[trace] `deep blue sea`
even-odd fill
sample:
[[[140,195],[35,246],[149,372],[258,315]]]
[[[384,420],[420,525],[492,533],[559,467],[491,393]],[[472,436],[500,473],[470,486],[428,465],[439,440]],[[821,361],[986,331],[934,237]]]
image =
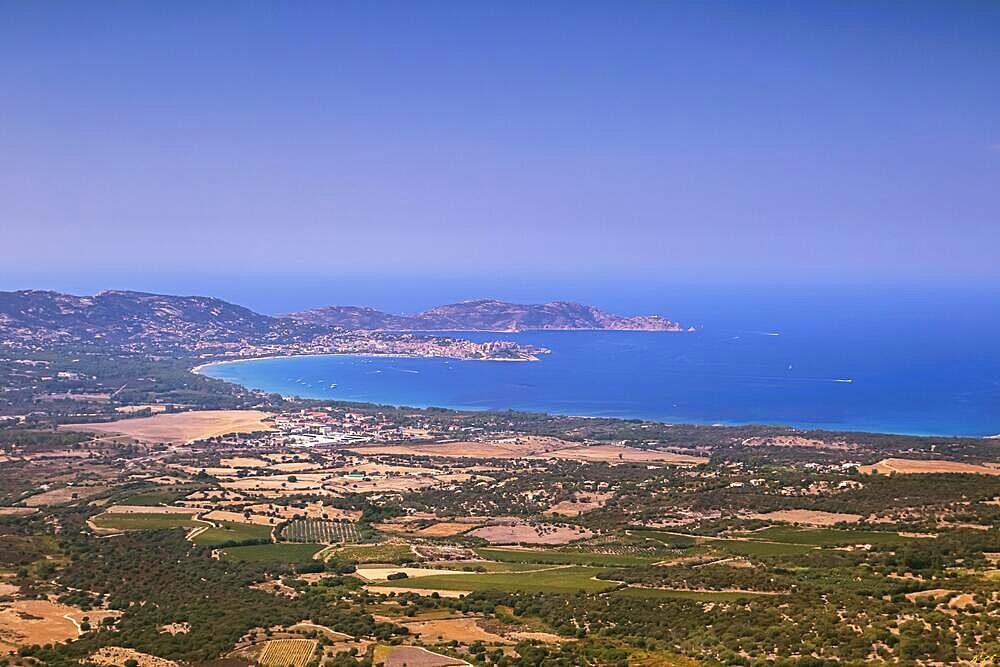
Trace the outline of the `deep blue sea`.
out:
[[[343,356],[322,356],[251,361],[207,367],[205,374],[254,388],[304,397],[467,409],[512,409],[566,414],[654,419],[670,422],[738,424],[751,423],[785,424],[797,427],[921,434],[986,436],[1000,433],[1000,309],[993,293],[926,293],[911,292],[813,292],[702,302],[677,300],[677,309],[632,307],[626,312],[659,312],[698,327],[695,333],[595,332],[455,333],[476,340],[504,339],[544,346],[553,351],[538,362],[496,362]]]

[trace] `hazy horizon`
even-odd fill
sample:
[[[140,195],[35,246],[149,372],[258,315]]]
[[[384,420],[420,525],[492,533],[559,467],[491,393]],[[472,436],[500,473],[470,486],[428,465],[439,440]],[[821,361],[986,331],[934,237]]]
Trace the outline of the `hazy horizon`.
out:
[[[244,6],[57,2],[0,4],[0,83],[6,93],[0,135],[0,288],[89,284],[106,274],[112,288],[148,271],[160,277],[130,282],[186,285],[191,274],[219,283],[248,273],[364,282],[367,276],[389,275],[415,283],[496,276],[515,283],[571,283],[574,277],[628,284],[911,284],[1000,285],[1000,187],[1000,5],[974,2],[766,3],[766,8],[726,2],[541,5],[306,3]]]

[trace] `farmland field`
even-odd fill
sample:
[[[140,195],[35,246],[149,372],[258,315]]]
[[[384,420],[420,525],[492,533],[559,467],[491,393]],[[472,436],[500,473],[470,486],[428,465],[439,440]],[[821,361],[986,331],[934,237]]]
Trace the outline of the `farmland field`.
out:
[[[218,527],[211,527],[192,538],[195,543],[204,546],[214,546],[228,542],[258,539],[265,540],[270,539],[271,528],[266,526],[220,522]]]
[[[482,568],[485,572],[516,572],[536,570],[540,568],[540,565],[536,563],[516,562],[500,562],[484,560],[481,561],[450,562],[435,564],[435,567],[442,569],[462,571],[474,571],[478,568]]]
[[[355,545],[331,549],[323,555],[328,558],[334,558],[362,563],[392,563],[402,561],[410,561],[417,560],[409,545],[391,544],[377,544],[375,545]]]
[[[654,540],[661,543],[665,546],[671,548],[687,548],[696,545],[698,541],[694,536],[681,535],[653,530],[639,529],[641,530],[629,530],[630,534],[637,537]]]
[[[375,647],[374,656],[375,664],[381,664],[387,667],[445,667],[467,665],[465,661],[432,652],[422,647],[412,646],[380,646]]]
[[[315,651],[317,642],[313,640],[299,639],[279,639],[268,641],[258,661],[260,665],[267,667],[304,667],[309,661]]]
[[[288,562],[293,563],[311,561],[314,554],[324,546],[320,544],[303,544],[269,543],[268,544],[252,545],[225,548],[222,552],[222,557],[245,561],[266,562]]]
[[[190,514],[168,513],[106,513],[94,517],[93,523],[100,528],[123,530],[146,530],[195,527],[203,524],[193,519],[194,511]]]
[[[475,550],[477,554],[483,558],[496,561],[521,563],[556,564],[566,564],[615,567],[620,566],[645,565],[660,561],[663,557],[630,555],[613,555],[585,552],[545,550],[528,550],[483,548]]]
[[[438,575],[411,580],[404,579],[391,582],[394,587],[450,590],[481,591],[495,590],[516,592],[539,593],[543,592],[564,593],[582,591],[594,592],[608,590],[617,586],[614,582],[596,580],[594,577],[601,572],[601,568],[582,566],[570,566],[566,567],[552,567],[530,572],[473,574]]]
[[[200,410],[177,413],[165,413],[148,417],[125,419],[111,422],[97,423],[70,424],[62,426],[62,430],[71,430],[104,433],[121,433],[145,442],[182,442],[239,432],[272,431],[272,426],[262,420],[271,417],[269,413],[253,410]]]
[[[840,530],[827,528],[819,529],[799,529],[787,527],[770,527],[762,530],[741,534],[750,539],[784,543],[817,546],[843,546],[855,544],[871,544],[891,546],[905,544],[913,540],[893,532],[858,530]]]
[[[805,544],[794,544],[747,540],[725,539],[714,539],[707,542],[705,545],[730,555],[749,556],[756,556],[761,557],[800,554],[807,553],[816,547]]]
[[[281,538],[286,541],[293,542],[320,543],[324,544],[343,543],[354,543],[360,540],[356,525],[352,522],[312,519],[293,519],[281,530]]]

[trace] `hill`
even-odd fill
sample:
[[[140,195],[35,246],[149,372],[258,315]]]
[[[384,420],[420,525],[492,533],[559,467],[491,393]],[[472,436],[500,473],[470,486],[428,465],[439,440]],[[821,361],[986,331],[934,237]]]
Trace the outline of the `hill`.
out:
[[[442,356],[466,359],[533,360],[547,349],[504,341],[473,342],[456,338],[377,331],[373,323],[393,322],[392,317],[363,308],[340,308],[340,317],[332,324],[264,315],[217,298],[198,296],[173,296],[130,291],[105,291],[93,296],[77,296],[50,291],[28,290],[0,293],[0,347],[39,352],[60,348],[101,352],[113,351],[200,359],[247,358],[273,355],[342,353],[353,354],[385,354],[411,356]]]
[[[606,313],[594,307],[566,301],[553,302],[542,304],[518,304],[490,299],[482,299],[440,306],[411,316],[390,314],[368,308],[332,306],[290,314],[288,317],[296,321],[315,325],[374,330],[449,331],[586,330],[682,331],[681,324],[658,316],[621,316]]]
[[[49,291],[25,290],[14,292],[0,292],[0,333],[6,338],[29,338],[39,344],[68,344],[94,342],[117,346],[139,341],[151,345],[200,341],[221,342],[260,338],[290,324],[216,298],[197,296],[172,296],[129,291],[105,291],[93,296],[78,296]]]

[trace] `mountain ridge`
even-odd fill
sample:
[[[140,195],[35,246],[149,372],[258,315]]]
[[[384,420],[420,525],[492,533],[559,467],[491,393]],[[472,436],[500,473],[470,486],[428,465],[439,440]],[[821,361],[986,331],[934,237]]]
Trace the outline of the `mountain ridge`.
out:
[[[397,331],[463,331],[508,332],[540,330],[611,330],[679,332],[685,330],[679,323],[656,315],[640,316],[623,316],[606,313],[597,308],[570,301],[556,301],[539,304],[521,304],[492,299],[476,299],[438,306],[412,315],[398,315],[358,306],[330,306],[291,313],[285,316],[296,321],[317,325],[349,327],[353,326],[370,330]]]

